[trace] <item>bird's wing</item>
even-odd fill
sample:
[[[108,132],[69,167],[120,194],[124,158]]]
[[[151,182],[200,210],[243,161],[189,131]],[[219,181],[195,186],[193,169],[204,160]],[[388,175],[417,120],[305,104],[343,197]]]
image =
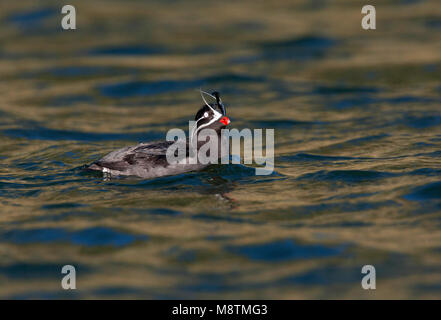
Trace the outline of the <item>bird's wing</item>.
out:
[[[102,168],[106,168],[114,170],[123,171],[132,166],[138,166],[142,168],[148,169],[155,166],[160,166],[165,167],[169,165],[166,156],[167,150],[174,142],[167,141],[165,142],[142,143],[136,146],[123,148],[112,152],[96,162],[94,163]]]

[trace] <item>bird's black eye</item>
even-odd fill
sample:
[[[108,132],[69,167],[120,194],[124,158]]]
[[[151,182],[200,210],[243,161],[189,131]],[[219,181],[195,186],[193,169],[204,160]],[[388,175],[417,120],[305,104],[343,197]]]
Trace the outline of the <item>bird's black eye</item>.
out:
[[[205,118],[208,118],[209,115],[208,112],[205,112],[204,115]]]

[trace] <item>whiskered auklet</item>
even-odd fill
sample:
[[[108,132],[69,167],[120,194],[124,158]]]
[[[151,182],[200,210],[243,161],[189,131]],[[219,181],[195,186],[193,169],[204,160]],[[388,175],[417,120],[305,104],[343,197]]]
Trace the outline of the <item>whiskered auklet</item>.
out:
[[[194,146],[197,152],[204,143],[210,143],[211,139],[209,138],[205,141],[199,141],[198,134],[202,129],[214,129],[218,139],[217,146],[221,146],[221,131],[231,122],[226,115],[226,111],[218,92],[214,92],[211,94],[201,91],[201,95],[205,105],[197,111],[195,118],[195,126],[189,139],[179,141],[147,142],[133,146],[121,148],[110,153],[99,160],[85,167],[86,169],[103,172],[104,176],[135,176],[148,179],[163,176],[180,174],[185,172],[201,170],[209,165],[203,164],[199,160],[193,161],[188,161],[190,156],[190,142],[192,138],[198,143]],[[184,160],[177,163],[170,163],[167,159],[167,149],[175,143],[185,144],[186,155]],[[210,104],[204,99],[203,93],[215,99],[215,103]],[[221,154],[219,151],[219,158]]]

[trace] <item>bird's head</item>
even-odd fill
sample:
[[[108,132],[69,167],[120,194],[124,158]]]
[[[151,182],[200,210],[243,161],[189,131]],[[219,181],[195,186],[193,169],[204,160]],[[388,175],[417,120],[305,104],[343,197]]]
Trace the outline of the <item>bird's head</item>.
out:
[[[203,91],[201,91],[201,95],[203,100],[204,100],[205,104],[196,114],[195,119],[196,123],[197,131],[208,128],[213,129],[219,131],[224,128],[230,123],[230,119],[226,115],[226,110],[223,104],[218,92],[214,92],[210,94]],[[209,104],[204,97],[204,94],[214,99],[215,99],[215,103]]]

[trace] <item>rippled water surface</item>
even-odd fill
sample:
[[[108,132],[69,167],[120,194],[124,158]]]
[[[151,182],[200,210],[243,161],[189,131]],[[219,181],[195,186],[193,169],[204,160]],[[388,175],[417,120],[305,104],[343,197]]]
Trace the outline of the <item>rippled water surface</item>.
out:
[[[377,6],[377,30],[365,31],[360,28],[362,2],[355,1],[227,1],[207,3],[203,1],[76,1],[77,31],[61,31],[60,1],[25,1],[1,1],[0,7],[0,298],[441,298],[441,8],[438,1],[381,1]],[[202,171],[150,180],[124,179],[105,181],[99,175],[86,174],[79,168],[118,147],[164,138],[168,128],[184,128],[202,103],[196,89],[220,90],[234,128],[275,128],[275,172],[269,176],[255,176],[253,167],[241,165],[218,165]],[[62,265],[73,264],[77,270],[77,291],[63,291],[60,286]],[[377,290],[361,290],[362,265],[375,265],[377,273]]]

